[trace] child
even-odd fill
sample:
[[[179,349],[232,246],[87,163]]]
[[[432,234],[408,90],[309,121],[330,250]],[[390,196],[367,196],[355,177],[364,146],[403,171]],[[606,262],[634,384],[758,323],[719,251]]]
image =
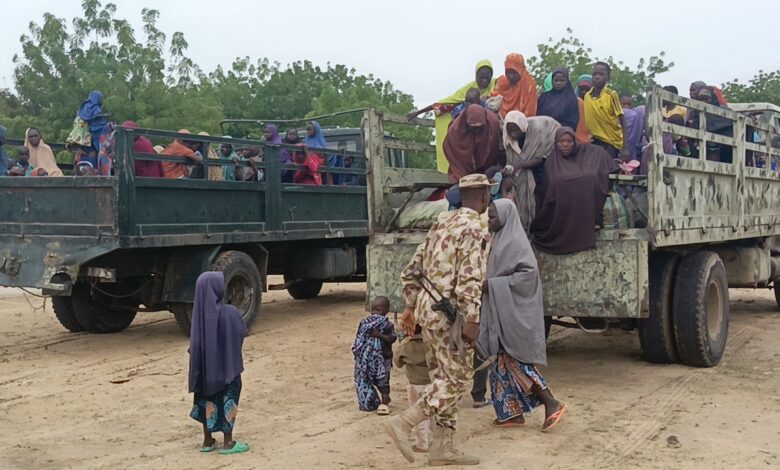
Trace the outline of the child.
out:
[[[378,415],[388,415],[390,411],[387,405],[391,402],[389,381],[393,355],[392,345],[397,338],[393,324],[387,319],[390,304],[388,297],[378,296],[371,302],[371,313],[360,322],[352,348],[355,360],[355,368],[354,377],[359,406],[362,411],[372,411],[376,410]],[[381,393],[381,404],[379,397]]]
[[[481,99],[479,89],[471,87],[466,93],[465,97],[464,102],[454,107],[451,113],[453,120],[459,116],[470,104],[477,104],[487,108],[487,102]]]
[[[307,151],[303,144],[297,144],[298,149],[294,150],[293,160],[296,165],[304,166],[305,168],[296,170],[293,176],[293,181],[295,184],[308,185],[323,185],[322,176],[319,170],[322,165],[322,161],[318,154]]]
[[[234,307],[224,303],[225,283],[223,272],[205,272],[197,279],[190,337],[189,391],[194,393],[194,403],[190,416],[201,423],[203,427],[204,439],[200,452],[212,452],[216,446],[216,440],[211,434],[215,432],[223,432],[224,440],[220,454],[234,454],[246,452],[249,448],[248,444],[233,440],[233,430],[238,409],[241,387],[241,374],[243,370],[242,347],[246,331],[246,326],[238,310]]]
[[[610,66],[604,62],[596,62],[592,71],[593,88],[585,94],[584,105],[586,125],[593,137],[592,143],[605,149],[612,159],[620,157],[624,160],[630,159],[631,153],[627,143],[628,135],[628,128],[619,96],[616,92],[607,87],[611,71]]]
[[[416,324],[414,335],[406,338],[399,345],[395,362],[396,367],[404,367],[409,384],[407,390],[409,404],[414,405],[418,400],[425,387],[430,384],[429,370],[427,364],[425,348],[421,334],[421,327]],[[412,428],[410,439],[414,452],[428,452],[429,444],[429,432],[434,423],[432,417]]]
[[[31,176],[33,171],[35,168],[31,165],[29,161],[30,157],[29,149],[27,147],[21,146],[17,148],[17,159],[11,171],[16,176]]]

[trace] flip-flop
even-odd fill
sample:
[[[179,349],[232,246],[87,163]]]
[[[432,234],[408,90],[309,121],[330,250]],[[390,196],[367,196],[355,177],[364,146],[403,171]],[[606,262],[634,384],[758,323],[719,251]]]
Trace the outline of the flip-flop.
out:
[[[545,419],[544,423],[549,423],[547,422],[553,421],[548,425],[543,425],[541,431],[546,433],[551,431],[554,427],[558,425],[561,420],[567,409],[566,405],[561,405],[559,409],[554,413]]]
[[[216,446],[215,443],[214,445],[202,447],[199,450],[200,452],[205,453],[211,452],[215,450]]]
[[[381,416],[385,416],[390,415],[390,411],[388,406],[384,404],[380,404],[378,408],[376,413]]]
[[[481,401],[474,401],[472,405],[473,408],[477,409],[485,407],[491,404],[492,402],[488,400],[483,400]]]
[[[236,454],[241,453],[247,452],[249,450],[249,446],[247,443],[236,441],[231,449],[223,449],[225,448],[219,450],[219,454],[224,455]]]
[[[525,426],[525,422],[520,423],[512,419],[502,422],[501,422],[496,419],[491,422],[491,426],[498,428],[506,428],[523,427]]]

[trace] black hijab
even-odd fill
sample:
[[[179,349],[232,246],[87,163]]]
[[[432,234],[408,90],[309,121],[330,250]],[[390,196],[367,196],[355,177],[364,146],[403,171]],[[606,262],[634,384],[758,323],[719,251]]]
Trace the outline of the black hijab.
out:
[[[551,117],[560,123],[562,127],[569,127],[576,130],[580,118],[579,113],[579,108],[576,94],[571,84],[568,69],[561,67],[554,70],[552,77],[554,78],[556,74],[562,74],[566,81],[566,86],[560,91],[553,89],[541,94],[538,99],[537,116],[547,116]]]

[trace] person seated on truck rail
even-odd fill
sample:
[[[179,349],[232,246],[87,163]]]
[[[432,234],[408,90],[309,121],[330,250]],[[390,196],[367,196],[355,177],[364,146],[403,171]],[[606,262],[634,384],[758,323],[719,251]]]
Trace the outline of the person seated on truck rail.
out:
[[[176,139],[161,152],[162,155],[171,156],[185,157],[197,164],[202,163],[204,157],[196,152],[196,143],[191,141],[180,139]],[[177,162],[162,162],[164,178],[176,179],[186,178],[188,173],[186,164]],[[180,134],[192,134],[188,129],[182,129],[177,132]]]
[[[539,116],[528,118],[518,111],[512,111],[506,115],[504,123],[504,146],[506,150],[507,163],[514,168],[513,181],[517,207],[523,227],[527,232],[533,219],[539,204],[536,188],[543,176],[543,168],[545,160],[551,155],[554,147],[556,131],[562,126],[554,119],[547,116]]]
[[[25,135],[25,141],[24,145],[28,148],[30,155],[30,162],[34,167],[46,169],[49,176],[63,176],[63,172],[58,167],[55,156],[51,148],[43,139],[39,129],[32,127],[26,130]]]
[[[530,227],[535,247],[544,253],[559,254],[567,254],[595,248],[596,230],[608,194],[609,184],[609,173],[617,169],[616,163],[602,147],[592,144],[579,144],[575,142],[575,132],[570,128],[561,127],[555,134],[555,149],[547,160],[540,192],[542,202]]]
[[[503,98],[500,108],[499,114],[502,118],[512,111],[519,111],[529,117],[537,115],[537,103],[538,101],[536,80],[531,76],[526,67],[524,58],[521,54],[515,53],[511,53],[506,56],[505,63],[505,74],[499,77],[497,80],[495,89],[492,94],[494,96],[502,96]]]
[[[630,153],[627,145],[628,129],[618,94],[608,87],[611,71],[609,64],[602,62],[596,62],[593,67],[593,88],[585,94],[584,102],[586,125],[593,136],[592,143],[601,147],[613,158],[629,159]]]
[[[319,170],[321,166],[321,157],[317,154],[313,152],[309,152],[303,144],[297,144],[298,149],[294,153],[294,164],[305,166],[296,170],[293,179],[294,184],[309,185],[323,185],[322,176]]]
[[[163,173],[162,163],[158,160],[141,160],[137,154],[134,160],[135,176],[142,177],[163,178]],[[155,155],[156,153],[150,140],[146,137],[142,135],[134,135],[133,153],[140,154]],[[129,129],[134,129],[138,128],[138,123],[129,120],[122,123],[122,127]]]
[[[538,99],[537,112],[537,116],[548,116],[556,120],[562,126],[569,127],[576,129],[580,120],[585,118],[580,116],[578,103],[576,94],[569,79],[569,70],[563,66],[554,70],[552,74],[552,89],[541,94]]]
[[[483,60],[477,63],[475,70],[475,79],[462,87],[449,97],[440,100],[433,104],[423,108],[415,110],[407,114],[407,118],[411,120],[424,113],[435,110],[435,129],[437,170],[442,173],[448,173],[448,162],[443,147],[447,133],[454,118],[451,113],[454,107],[464,102],[469,89],[478,88],[481,98],[489,97],[496,87],[492,63],[488,60]]]
[[[501,164],[500,147],[501,131],[498,116],[494,113],[485,109],[479,105],[471,104],[451,125],[444,142],[444,150],[448,163],[448,175],[451,183],[455,183],[468,174],[483,173],[492,166]]]

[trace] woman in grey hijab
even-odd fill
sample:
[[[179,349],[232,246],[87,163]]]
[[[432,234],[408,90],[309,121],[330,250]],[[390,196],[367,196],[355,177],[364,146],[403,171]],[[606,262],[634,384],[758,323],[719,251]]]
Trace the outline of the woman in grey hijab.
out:
[[[484,284],[480,325],[479,348],[485,354],[497,357],[490,374],[492,398],[496,416],[493,425],[499,427],[515,427],[525,424],[524,414],[543,404],[545,408],[545,419],[541,431],[547,432],[557,425],[566,411],[566,406],[555,399],[536,365],[546,365],[546,342],[544,330],[542,287],[536,259],[522,225],[515,205],[507,199],[493,201],[488,211],[490,231],[494,234],[487,267],[487,279]]]

